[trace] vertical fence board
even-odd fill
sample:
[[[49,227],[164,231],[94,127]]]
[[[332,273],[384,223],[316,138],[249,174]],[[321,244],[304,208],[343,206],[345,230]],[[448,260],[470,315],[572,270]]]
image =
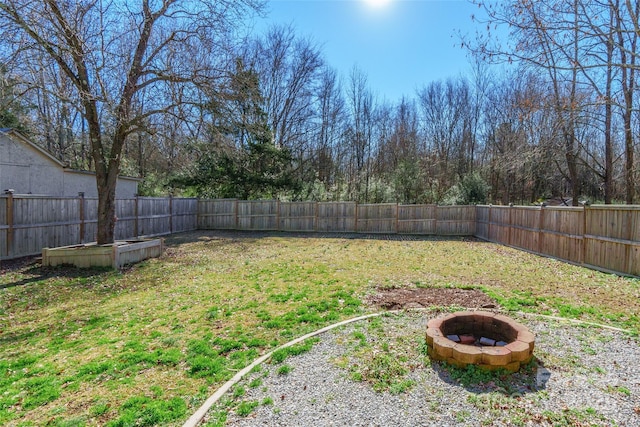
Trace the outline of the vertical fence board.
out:
[[[510,211],[511,207],[507,206],[490,206],[489,234],[488,232],[489,240],[503,244],[508,244],[508,238],[510,225],[509,223]]]
[[[85,198],[85,232],[84,241],[77,243],[84,243],[93,242],[97,240],[97,236],[98,198]]]
[[[476,208],[476,231],[475,236],[485,240],[489,240],[489,206],[485,206],[477,205]]]
[[[115,240],[121,240],[129,238],[135,235],[136,221],[136,199],[118,199],[116,202],[116,217],[117,219],[115,229]]]
[[[0,259],[7,258],[8,256],[8,231],[9,227],[7,214],[8,198],[7,196],[0,196]]]

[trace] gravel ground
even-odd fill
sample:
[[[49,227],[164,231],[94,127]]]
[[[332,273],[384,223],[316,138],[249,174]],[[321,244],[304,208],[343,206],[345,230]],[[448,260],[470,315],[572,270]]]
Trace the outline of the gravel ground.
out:
[[[211,426],[226,414],[226,425],[235,426],[479,426],[544,425],[577,426],[640,426],[640,344],[638,338],[603,328],[580,325],[541,318],[514,316],[517,321],[528,326],[536,335],[535,362],[515,375],[471,378],[459,370],[457,377],[440,364],[431,364],[424,354],[421,343],[427,320],[438,314],[413,312],[355,323],[324,334],[308,353],[288,358],[280,364],[265,364],[261,370],[251,373],[210,410],[206,420]],[[376,372],[375,355],[388,354],[407,368],[406,373],[396,376],[397,384],[410,384],[407,390],[375,391],[375,381],[367,380],[366,373]],[[363,381],[353,380],[354,372],[365,373]],[[242,409],[256,405],[248,414],[239,415]],[[291,369],[287,374],[278,373],[285,364]]]

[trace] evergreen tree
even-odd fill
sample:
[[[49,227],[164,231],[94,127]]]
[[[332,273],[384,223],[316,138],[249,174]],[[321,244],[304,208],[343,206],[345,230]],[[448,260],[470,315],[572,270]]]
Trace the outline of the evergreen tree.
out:
[[[272,133],[267,123],[267,118],[262,106],[264,102],[261,92],[257,72],[246,67],[243,60],[238,58],[226,92],[218,94],[208,107],[215,121],[212,125],[213,140],[217,143],[207,145],[197,162],[193,174],[174,183],[180,185],[195,188],[197,195],[206,197],[252,199],[267,198],[274,198],[282,193],[299,191],[300,185],[294,178],[292,170],[293,157],[289,149],[275,146]]]

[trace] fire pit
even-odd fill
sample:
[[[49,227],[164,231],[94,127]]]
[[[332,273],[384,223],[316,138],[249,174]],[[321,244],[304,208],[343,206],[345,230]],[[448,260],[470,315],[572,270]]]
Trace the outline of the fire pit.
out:
[[[426,339],[429,357],[434,360],[444,361],[459,368],[472,364],[487,370],[503,369],[512,372],[518,371],[523,364],[527,364],[532,359],[535,337],[526,327],[503,315],[479,311],[464,311],[450,314],[444,317],[430,320],[427,325]]]

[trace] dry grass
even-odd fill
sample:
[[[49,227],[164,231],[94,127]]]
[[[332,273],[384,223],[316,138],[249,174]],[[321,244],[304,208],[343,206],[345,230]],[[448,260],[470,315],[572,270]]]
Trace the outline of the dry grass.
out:
[[[479,287],[507,308],[572,317],[639,330],[640,281],[596,272],[488,243],[466,240],[389,240],[251,235],[200,232],[177,235],[167,239],[168,253],[161,259],[147,261],[123,272],[46,269],[31,265],[5,272],[0,279],[0,425],[180,425],[214,389],[261,353],[292,338],[347,317],[376,309],[362,305],[363,296],[382,286]]]

